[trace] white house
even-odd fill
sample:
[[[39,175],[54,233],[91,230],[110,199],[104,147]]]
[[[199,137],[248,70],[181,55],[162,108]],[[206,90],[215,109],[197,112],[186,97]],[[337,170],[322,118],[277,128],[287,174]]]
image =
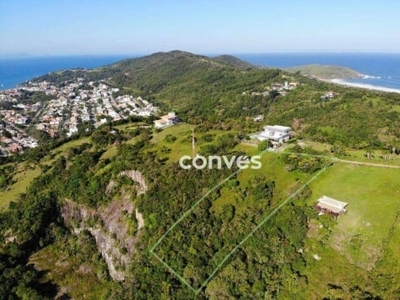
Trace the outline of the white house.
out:
[[[290,138],[290,134],[291,128],[286,126],[274,125],[273,126],[269,125],[264,127],[264,131],[258,134],[257,137],[260,141],[269,140],[273,142],[281,144],[288,141]]]
[[[154,122],[155,128],[160,129],[170,126],[171,126],[179,122],[179,120],[175,113],[176,112],[171,112],[166,115],[160,117],[160,120],[155,120]]]
[[[346,208],[348,204],[348,203],[340,201],[337,200],[323,195],[319,200],[318,198],[318,203],[316,204],[315,209],[321,213],[327,213],[332,215],[337,218],[342,214],[347,212]]]

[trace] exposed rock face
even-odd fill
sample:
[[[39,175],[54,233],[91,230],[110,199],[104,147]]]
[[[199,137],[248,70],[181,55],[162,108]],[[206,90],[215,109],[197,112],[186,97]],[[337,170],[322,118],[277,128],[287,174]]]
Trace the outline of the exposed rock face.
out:
[[[121,176],[127,176],[133,180],[131,181],[133,181],[139,184],[139,187],[137,191],[137,195],[140,195],[145,193],[148,189],[148,188],[146,184],[145,179],[141,172],[133,170],[128,170],[130,171],[124,171],[119,174]]]
[[[119,200],[114,200],[106,206],[102,207],[97,210],[66,200],[62,208],[62,216],[66,225],[72,228],[72,231],[77,234],[84,230],[88,230],[94,237],[99,251],[107,264],[110,275],[115,281],[123,281],[125,278],[125,270],[130,262],[130,258],[134,252],[134,246],[137,241],[140,229],[144,227],[144,220],[142,215],[136,208],[135,213],[135,217],[138,223],[137,233],[129,232],[128,219],[133,217],[134,206],[128,194]],[[119,175],[128,177],[138,184],[137,195],[144,194],[147,190],[147,186],[143,175],[137,171],[123,171]],[[110,181],[105,191],[108,195],[115,186],[115,181]]]
[[[144,227],[144,220],[142,214],[137,210],[139,209],[136,209],[135,214],[136,219],[138,222],[138,230]]]
[[[111,180],[107,186],[106,189],[106,194],[109,194],[111,192],[115,185],[115,181]]]
[[[62,208],[62,216],[67,226],[72,227],[73,233],[78,234],[84,230],[88,230],[94,237],[99,251],[107,264],[110,276],[117,281],[122,281],[126,278],[124,270],[130,262],[130,258],[134,251],[134,246],[137,240],[137,234],[133,236],[129,234],[126,220],[132,213],[134,208],[132,203],[127,196],[124,200],[112,201],[109,205],[96,211],[70,201],[66,201]],[[121,250],[126,247],[126,253]],[[93,222],[96,219],[101,221]]]

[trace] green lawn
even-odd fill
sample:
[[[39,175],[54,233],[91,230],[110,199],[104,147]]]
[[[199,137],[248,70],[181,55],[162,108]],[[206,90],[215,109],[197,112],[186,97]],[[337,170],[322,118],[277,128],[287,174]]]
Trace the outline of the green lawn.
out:
[[[56,148],[51,151],[51,156],[52,154],[53,158],[49,159],[49,155],[47,156],[41,161],[43,164],[51,166],[61,155],[65,154],[68,149],[71,148],[79,146],[85,143],[90,143],[91,141],[89,137],[86,137],[70,141],[61,145],[61,146]]]
[[[182,123],[177,125],[168,127],[158,132],[155,132],[153,135],[152,143],[156,143],[163,142],[165,137],[169,134],[176,136],[179,139],[185,136],[193,134],[192,133],[191,129],[196,127],[195,126],[188,124]]]
[[[118,150],[116,145],[110,145],[105,152],[101,155],[100,160],[110,159],[115,156],[117,155]]]
[[[114,126],[111,127],[118,129],[119,130],[132,130],[137,128],[141,126],[152,126],[144,122],[136,122],[134,123],[123,124]]]
[[[195,126],[188,124],[181,123],[175,126],[168,127],[160,131],[154,133],[151,141],[157,148],[161,150],[164,148],[170,149],[170,151],[164,153],[164,156],[169,158],[169,162],[178,162],[181,157],[185,155],[193,156],[191,137],[192,137],[192,130]],[[195,132],[195,135],[198,140],[205,135],[212,135],[214,140],[219,136],[230,133],[232,131],[215,130],[211,130],[206,132]],[[196,144],[196,154],[200,151],[201,147],[207,144],[206,142],[201,142],[197,141]],[[167,135],[171,135],[177,138],[174,142],[167,142],[165,139]]]
[[[313,194],[309,202],[310,206],[317,202],[318,198],[324,195],[349,203],[347,213],[339,218],[337,225],[333,227],[329,245],[347,257],[348,261],[364,268],[369,269],[373,268],[382,251],[382,243],[387,236],[399,209],[400,189],[400,170],[362,166],[356,166],[342,163],[338,163],[326,173],[322,174],[320,178],[311,184]]]
[[[70,141],[64,144],[57,148],[52,151],[53,153],[62,152],[66,151],[69,147],[70,148],[74,147],[79,146],[85,143],[90,143],[90,138],[88,137],[84,137],[79,139]]]
[[[314,224],[314,230],[320,231],[306,240],[305,251],[305,256],[307,263],[305,273],[314,292],[327,290],[327,284],[334,284],[351,286],[366,284],[368,273],[376,267],[379,260],[383,257],[389,232],[393,228],[396,216],[400,209],[399,203],[400,193],[400,170],[362,166],[356,166],[343,163],[337,163],[310,185],[313,193],[311,198],[307,201],[309,205],[314,205],[319,197],[325,195],[349,203],[347,213],[339,218],[335,226],[323,229],[317,219]],[[398,241],[399,234],[396,230],[394,236]],[[320,260],[316,260],[313,255],[319,255]],[[389,244],[393,249],[393,240]],[[327,239],[320,238],[327,235]]]
[[[13,178],[14,183],[8,189],[4,191],[0,191],[0,209],[7,209],[10,202],[18,200],[18,196],[22,193],[24,193],[34,178],[38,177],[41,173],[41,168],[37,167],[33,169],[29,168],[24,168],[21,164],[17,168],[16,167],[17,171]]]
[[[307,285],[284,286],[283,294],[298,295],[297,299],[362,299],[355,295],[354,287],[374,293],[390,290],[395,291],[400,286],[382,286],[390,282],[396,282],[395,278],[399,275],[400,264],[394,263],[400,259],[398,252],[398,246],[400,242],[400,223],[396,216],[399,211],[400,187],[400,170],[362,166],[358,166],[342,163],[336,163],[309,185],[313,195],[305,202],[312,207],[323,194],[349,203],[347,214],[343,215],[336,221],[327,216],[319,217],[310,220],[308,237],[302,250],[306,263],[301,273],[307,277]],[[371,283],[371,276],[376,279]]]

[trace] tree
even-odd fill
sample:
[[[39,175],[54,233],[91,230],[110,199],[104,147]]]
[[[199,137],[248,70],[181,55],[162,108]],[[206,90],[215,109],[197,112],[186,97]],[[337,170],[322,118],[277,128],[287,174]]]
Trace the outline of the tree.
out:
[[[3,136],[9,139],[13,138],[12,137],[12,135],[8,130],[4,129],[3,129],[2,133],[3,131]]]
[[[272,144],[270,140],[263,140],[265,141],[261,141],[258,145],[258,149],[260,152],[265,150],[273,146],[272,145]]]

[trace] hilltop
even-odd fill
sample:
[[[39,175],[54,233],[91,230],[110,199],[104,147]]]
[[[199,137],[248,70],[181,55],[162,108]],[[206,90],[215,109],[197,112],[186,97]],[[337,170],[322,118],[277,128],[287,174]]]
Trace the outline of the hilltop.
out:
[[[258,67],[254,65],[240,59],[236,57],[229,55],[221,55],[219,56],[213,58],[213,59],[220,62],[224,62],[243,69],[249,69],[256,68]]]
[[[81,77],[85,80],[104,80],[108,85],[117,87],[120,91],[115,96],[127,94],[144,97],[163,110],[174,110],[186,121],[193,123],[207,122],[240,128],[247,118],[264,114],[268,123],[294,124],[298,132],[310,138],[332,143],[339,142],[351,147],[364,148],[370,145],[379,145],[387,147],[400,143],[395,120],[398,115],[398,95],[387,94],[338,86],[298,74],[300,70],[311,72],[316,76],[325,77],[357,76],[356,72],[346,68],[330,66],[310,66],[290,70],[251,68],[243,69],[244,64],[239,60],[229,56],[223,56],[216,59],[181,51],[158,52],[144,57],[125,60],[112,65],[92,70],[78,70],[53,73],[36,79],[59,83],[72,78]],[[334,91],[336,96],[328,101],[320,101],[328,91]],[[285,90],[283,86],[285,82],[291,82],[297,86],[292,90]]]

